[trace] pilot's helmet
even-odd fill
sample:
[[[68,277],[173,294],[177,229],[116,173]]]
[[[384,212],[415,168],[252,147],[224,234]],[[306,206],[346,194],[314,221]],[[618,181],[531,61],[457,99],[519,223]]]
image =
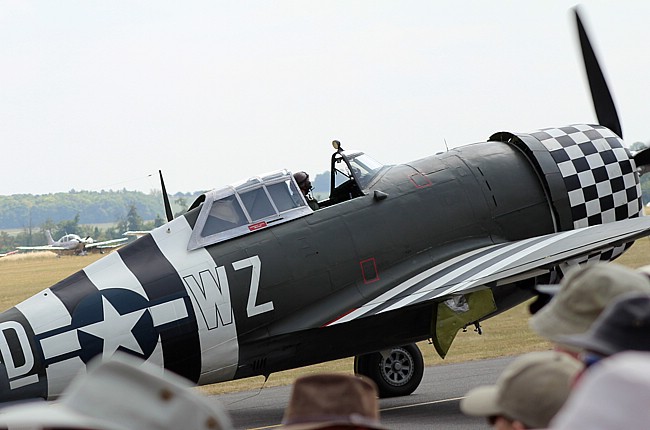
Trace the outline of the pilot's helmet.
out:
[[[306,172],[302,171],[298,171],[300,172],[297,172],[293,175],[295,180],[299,187],[299,188],[305,192],[309,191],[310,187],[311,187],[311,183],[309,180],[309,176]]]

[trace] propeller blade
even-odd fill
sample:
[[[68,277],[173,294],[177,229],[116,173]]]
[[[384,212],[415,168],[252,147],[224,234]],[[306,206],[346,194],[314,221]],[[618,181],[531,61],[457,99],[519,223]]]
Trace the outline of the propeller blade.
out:
[[[634,154],[633,158],[637,167],[642,175],[650,171],[650,148],[646,148]]]
[[[167,220],[169,222],[173,220],[174,218],[170,202],[169,197],[166,191],[166,189],[163,178],[162,172],[163,171],[159,170],[159,174],[160,178],[163,197],[164,206]]]
[[[604,76],[581,20],[578,8],[574,8],[576,19],[579,38],[586,72],[594,106],[599,124],[608,128],[622,138],[622,130],[613,100]]]

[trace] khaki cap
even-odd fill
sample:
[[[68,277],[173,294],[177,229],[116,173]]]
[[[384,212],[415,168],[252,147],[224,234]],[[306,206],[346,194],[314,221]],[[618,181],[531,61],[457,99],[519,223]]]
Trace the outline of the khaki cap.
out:
[[[561,288],[548,304],[530,318],[529,323],[532,329],[540,335],[550,340],[558,342],[558,336],[577,334],[586,332],[592,324],[612,299],[622,294],[630,292],[640,292],[650,294],[650,278],[634,270],[615,263],[604,263],[600,262],[574,268],[564,277],[560,284]]]
[[[478,416],[504,416],[521,422],[529,428],[544,428],[548,426],[552,418],[560,409],[570,394],[572,381],[582,368],[582,364],[568,354],[555,351],[532,352],[521,356],[507,366],[498,379],[495,385],[478,387],[470,390],[460,404],[461,411],[467,415]]]

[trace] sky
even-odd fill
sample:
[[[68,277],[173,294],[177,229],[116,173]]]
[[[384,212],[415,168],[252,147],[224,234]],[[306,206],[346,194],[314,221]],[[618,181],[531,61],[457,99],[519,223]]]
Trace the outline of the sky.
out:
[[[360,149],[386,164],[409,162],[451,148],[485,140],[497,131],[525,132],[577,123],[597,123],[584,74],[571,8],[578,3],[564,0],[489,1],[385,0],[266,0],[262,1],[68,0],[0,0],[0,195],[57,193],[72,190],[138,190],[146,192],[159,188],[157,172],[162,169],[168,193],[213,189],[262,173],[286,168],[292,171],[306,170],[313,176],[328,169],[334,138],[346,149]],[[627,144],[650,139],[650,1],[582,1],[582,15],[612,92]]]

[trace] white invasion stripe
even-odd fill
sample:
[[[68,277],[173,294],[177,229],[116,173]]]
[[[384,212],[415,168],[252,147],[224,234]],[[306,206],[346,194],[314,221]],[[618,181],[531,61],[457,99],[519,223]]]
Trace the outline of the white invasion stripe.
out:
[[[121,288],[131,290],[139,294],[145,298],[148,298],[146,292],[137,278],[127,267],[118,252],[113,252],[85,268],[84,271],[92,283],[100,290],[111,288]]]
[[[528,248],[523,253],[518,253],[491,266],[475,275],[477,279],[472,279],[464,281],[451,289],[443,293],[444,295],[472,287],[483,282],[483,277],[488,276],[516,261],[521,259],[543,248],[568,237],[585,230],[584,228],[583,230],[573,230],[559,234]],[[440,296],[440,294],[433,297],[436,298]]]
[[[416,284],[424,280],[428,277],[444,269],[477,253],[498,245],[489,245],[491,246],[476,249],[455,257],[440,264],[424,271],[394,287],[376,298],[365,304],[361,307],[328,325],[332,325],[352,320],[372,310]]]
[[[395,303],[379,312],[381,313],[400,308],[408,305],[434,290],[444,285],[455,278],[464,274],[470,269],[472,269],[484,263],[494,259],[503,254],[512,251],[513,248],[521,247],[526,244],[541,239],[537,236],[520,241],[515,242],[507,246],[502,247],[496,251],[485,255],[480,258],[469,263],[468,265],[460,267],[446,275],[422,287],[415,293]],[[524,248],[524,254],[528,251],[532,252],[534,247],[529,248]],[[441,294],[449,294],[452,290],[445,290]],[[489,268],[480,273],[492,270]],[[523,254],[517,253],[518,258]],[[434,296],[439,298],[440,295]],[[545,239],[542,243],[546,243]]]
[[[153,320],[153,325],[155,327],[187,317],[188,313],[183,299],[179,298],[170,302],[163,303],[150,307],[149,310]]]
[[[187,276],[197,276],[200,272],[209,270],[214,271],[217,266],[208,251],[203,248],[199,248],[191,251],[187,250],[192,230],[185,217],[181,216],[162,227],[152,230],[151,235],[161,252],[174,268],[182,280]],[[228,380],[233,378],[238,364],[239,348],[234,317],[231,324],[221,326],[216,329],[209,330],[203,318],[196,318],[199,331],[202,358],[201,363],[201,375],[212,372],[216,369],[230,369],[226,375],[220,375],[221,380]],[[192,300],[196,316],[202,312],[197,302]],[[188,290],[188,296],[192,296]],[[203,311],[215,311],[213,309]],[[204,383],[200,378],[199,382]]]
[[[69,312],[59,298],[48,288],[41,292],[31,297],[15,306],[25,317],[29,321],[33,331],[37,335],[44,332],[66,326],[71,325],[71,317]]]
[[[45,338],[41,340],[41,345],[45,359],[48,359],[82,349],[81,348],[77,334],[77,329],[60,333],[60,334]]]
[[[48,390],[48,399],[52,399],[60,396],[63,391],[76,376],[85,373],[86,369],[85,363],[78,356],[66,360],[50,364],[46,369]]]
[[[13,380],[9,382],[10,388],[11,390],[15,389],[38,382],[40,377],[36,374],[32,374],[25,377],[20,378]]]

